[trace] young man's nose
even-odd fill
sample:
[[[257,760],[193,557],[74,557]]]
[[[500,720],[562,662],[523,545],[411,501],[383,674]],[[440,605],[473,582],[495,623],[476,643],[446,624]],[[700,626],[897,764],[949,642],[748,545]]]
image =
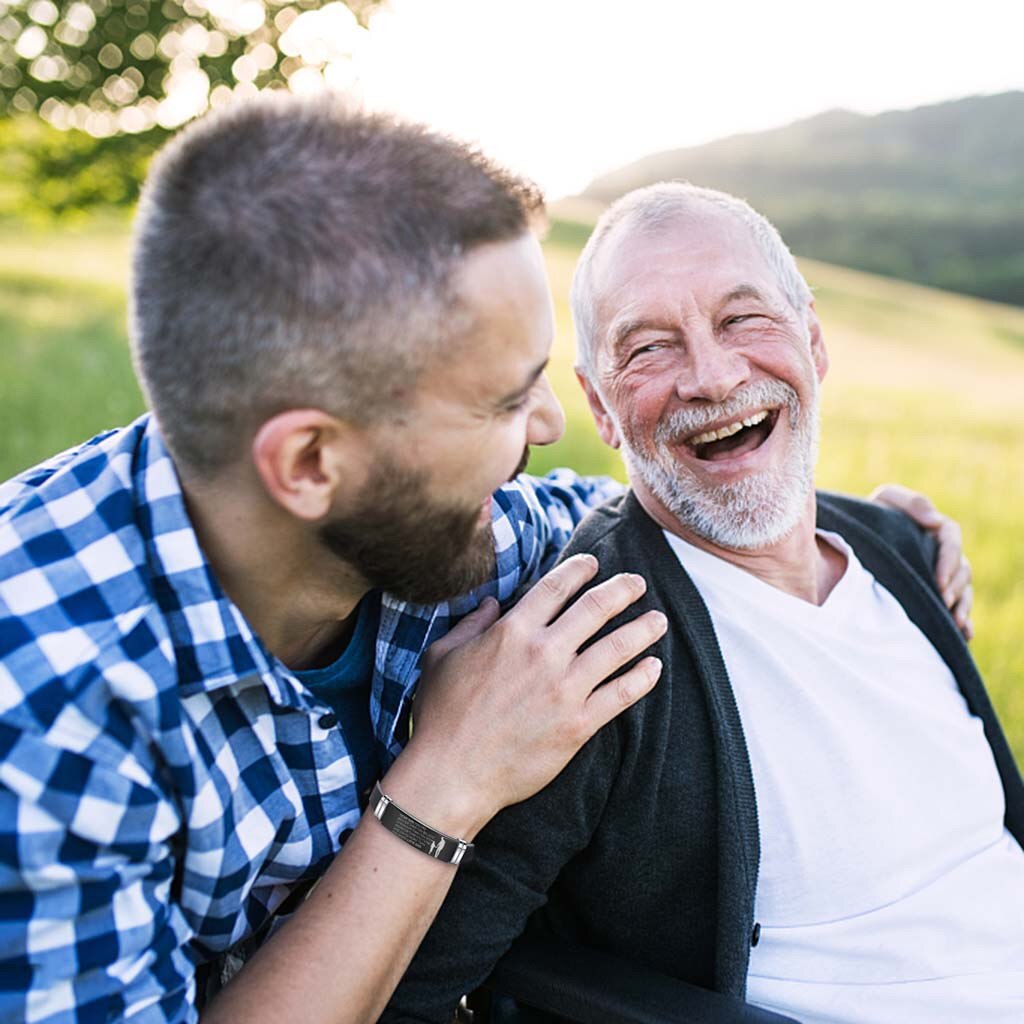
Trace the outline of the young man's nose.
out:
[[[547,445],[559,440],[565,429],[565,418],[564,413],[545,376],[538,381],[536,386],[538,391],[535,407],[531,413],[528,429],[527,442],[531,445]]]

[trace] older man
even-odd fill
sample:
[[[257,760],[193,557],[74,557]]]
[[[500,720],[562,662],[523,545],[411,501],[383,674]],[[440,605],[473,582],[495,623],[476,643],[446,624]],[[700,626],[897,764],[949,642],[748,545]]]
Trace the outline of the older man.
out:
[[[931,583],[932,546],[904,516],[814,491],[819,386],[829,362],[812,295],[775,230],[741,200],[678,183],[632,193],[606,212],[583,254],[573,286],[582,382],[602,438],[624,454],[633,490],[584,521],[567,550],[597,554],[604,571],[630,564],[651,581],[645,605],[664,609],[671,626],[656,650],[668,669],[659,688],[598,734],[545,792],[500,814],[479,839],[480,858],[457,883],[399,990],[387,1019],[443,1020],[460,992],[478,983],[535,911],[535,925],[633,959],[667,974],[813,1022],[1018,1022],[1024,1018],[1024,786],[975,667]]]

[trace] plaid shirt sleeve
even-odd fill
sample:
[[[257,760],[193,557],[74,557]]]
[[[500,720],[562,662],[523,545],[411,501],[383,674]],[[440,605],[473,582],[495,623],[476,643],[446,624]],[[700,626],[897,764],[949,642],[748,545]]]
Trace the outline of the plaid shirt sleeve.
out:
[[[3,494],[23,510],[17,526],[0,518],[0,935],[0,1020],[65,1024],[126,1019],[155,1024],[196,1020],[194,965],[212,950],[211,936],[229,943],[245,932],[245,892],[281,821],[294,819],[296,863],[265,865],[282,883],[330,850],[313,848],[312,829],[322,845],[333,762],[321,765],[311,729],[327,743],[334,733],[304,711],[288,715],[282,707],[248,719],[233,691],[199,692],[189,699],[207,709],[206,718],[184,708],[179,677],[190,663],[196,671],[208,648],[218,654],[211,672],[241,646],[239,638],[213,636],[222,627],[191,564],[178,567],[190,585],[179,592],[202,603],[184,606],[178,618],[192,624],[192,647],[171,641],[166,611],[154,610],[131,539],[123,493],[94,501],[74,487],[40,507],[29,495],[37,481],[24,476]],[[507,599],[551,567],[579,519],[621,488],[609,480],[585,480],[563,470],[543,479],[523,477],[496,495],[494,515],[499,571],[489,591]],[[158,534],[154,546],[179,560],[180,528]],[[58,561],[75,580],[57,593],[47,567]],[[316,821],[306,821],[297,784],[315,793]],[[168,487],[159,459],[151,464],[152,499]],[[69,462],[88,487],[94,462]],[[247,702],[270,700],[262,683],[252,685]],[[417,631],[407,659],[417,661],[424,637]],[[397,617],[407,632],[421,622],[412,612]],[[227,820],[237,820],[227,836],[206,840]],[[148,515],[160,515],[161,498],[146,506]],[[452,621],[439,612],[429,622]],[[80,518],[89,504],[97,514]],[[406,670],[402,689],[415,677]]]
[[[553,567],[577,525],[593,509],[623,492],[622,485],[609,477],[582,477],[567,469],[557,469],[542,477],[522,475],[514,483],[498,492],[495,499],[503,514],[493,524],[497,543],[499,576],[507,581],[499,597],[503,601],[514,595],[506,593],[508,582],[515,580],[514,597],[519,595]]]
[[[182,883],[175,875],[176,847],[183,823],[177,793],[171,794],[170,767],[154,751],[175,695],[167,680],[175,677],[167,638],[142,591],[123,542],[129,506],[118,493],[99,504],[73,470],[89,482],[101,460],[87,461],[103,437],[27,473],[0,488],[5,514],[0,516],[0,1020],[68,1024],[126,1019],[162,1023],[194,1020],[194,966],[185,946],[193,934],[171,892]],[[33,496],[38,484],[68,466],[67,482],[50,503]],[[111,606],[110,583],[134,606],[128,609]],[[187,762],[178,767],[179,782],[191,773]],[[64,570],[60,578],[49,571],[56,564]]]
[[[145,671],[145,626],[142,622],[125,637],[125,647],[142,656],[140,662],[102,657],[88,664],[73,637],[63,637],[64,648],[49,650],[50,659],[63,659],[64,674],[27,693],[0,718],[0,1019],[57,1024],[98,1020],[182,1021],[194,1019],[193,966],[184,950],[191,931],[170,894],[175,882],[174,842],[183,822],[177,808],[157,776],[158,768],[136,739],[135,710],[145,717],[156,688]],[[92,701],[64,702],[60,712],[40,717],[31,706],[52,698],[54,690],[78,684],[94,696]],[[10,694],[8,669],[0,665],[0,693]],[[134,707],[123,700],[126,688],[142,699]]]
[[[0,752],[5,757],[0,795],[0,919],[0,944],[3,948],[0,1019],[59,1024],[99,1020],[182,1021],[195,1019],[193,966],[184,952],[190,930],[169,895],[175,878],[170,841],[179,826],[174,806],[129,759],[119,769],[29,731],[18,735],[5,723],[0,729]]]

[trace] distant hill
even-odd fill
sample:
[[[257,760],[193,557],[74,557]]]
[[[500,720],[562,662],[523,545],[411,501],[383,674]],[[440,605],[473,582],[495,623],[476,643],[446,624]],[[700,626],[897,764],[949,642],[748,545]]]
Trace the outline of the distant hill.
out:
[[[1011,92],[868,116],[836,109],[773,131],[733,136],[697,147],[654,154],[595,180],[582,195],[587,200],[607,202],[633,188],[665,179],[683,179],[741,195],[772,219],[797,254],[1024,306],[1024,92]]]

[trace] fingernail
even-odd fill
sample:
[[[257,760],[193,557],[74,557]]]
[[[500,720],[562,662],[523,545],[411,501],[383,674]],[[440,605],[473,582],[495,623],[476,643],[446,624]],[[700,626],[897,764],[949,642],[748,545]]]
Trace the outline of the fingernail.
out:
[[[631,584],[641,592],[645,591],[647,586],[646,579],[640,575],[630,573],[629,577]]]
[[[598,566],[598,562],[595,556],[588,553],[578,556],[585,566],[595,568]]]
[[[943,591],[943,595],[944,601],[947,607],[951,607],[954,603],[954,598],[955,596],[950,588]]]
[[[668,621],[666,615],[659,611],[656,610],[651,613],[652,617],[652,621],[659,632],[663,632],[667,629]]]
[[[657,680],[660,676],[663,668],[663,664],[661,660],[657,658],[648,658],[646,664],[646,673],[648,677],[652,682]]]

